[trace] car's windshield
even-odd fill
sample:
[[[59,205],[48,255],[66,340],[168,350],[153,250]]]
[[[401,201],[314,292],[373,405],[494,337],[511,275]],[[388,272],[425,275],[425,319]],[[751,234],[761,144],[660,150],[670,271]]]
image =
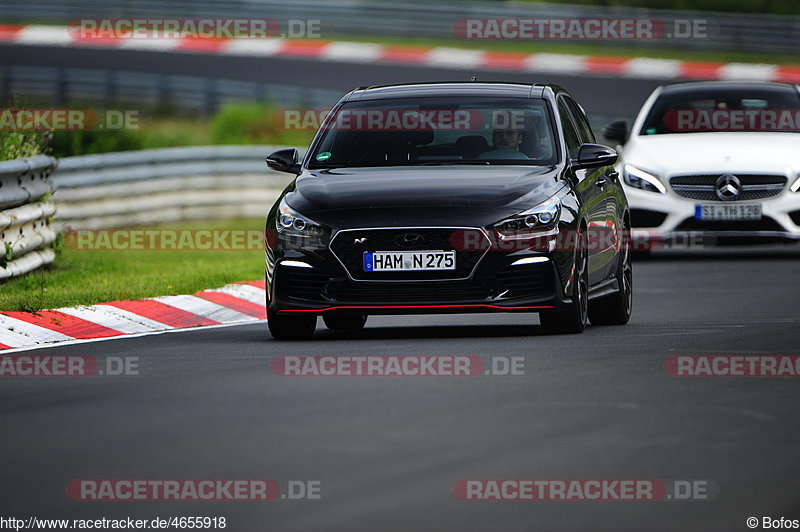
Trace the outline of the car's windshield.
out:
[[[503,98],[458,98],[429,97],[388,99],[347,103],[326,118],[322,126],[321,139],[310,156],[309,168],[466,164],[502,164],[553,165],[559,160],[546,101],[542,100]]]
[[[756,87],[737,86],[735,87],[712,87],[694,90],[665,91],[656,101],[647,116],[640,131],[640,135],[649,135],[679,133],[763,131],[768,132],[800,132],[800,95],[796,89],[790,86]]]

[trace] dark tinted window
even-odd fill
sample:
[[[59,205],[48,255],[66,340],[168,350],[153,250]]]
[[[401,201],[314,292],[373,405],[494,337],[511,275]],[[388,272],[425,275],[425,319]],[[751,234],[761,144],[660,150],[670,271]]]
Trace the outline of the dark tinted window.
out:
[[[773,131],[794,132],[800,131],[800,94],[791,86],[757,87],[735,86],[725,87],[672,90],[665,90],[658,98],[647,116],[640,132],[643,135],[698,132]]]
[[[403,98],[348,102],[334,115],[330,115],[322,125],[321,139],[311,155],[310,168],[450,164],[515,164],[552,165],[558,161],[558,152],[547,102],[533,99],[478,97],[453,99],[446,97],[425,97],[421,98]]]
[[[563,131],[568,154],[571,159],[577,158],[579,148],[581,144],[580,137],[570,117],[571,113],[565,103],[563,98],[559,98],[558,103],[558,107],[560,119]]]
[[[584,143],[595,143],[596,141],[590,125],[586,116],[582,109],[577,104],[575,101],[569,98],[565,98],[565,100],[572,113],[572,115],[575,120]]]

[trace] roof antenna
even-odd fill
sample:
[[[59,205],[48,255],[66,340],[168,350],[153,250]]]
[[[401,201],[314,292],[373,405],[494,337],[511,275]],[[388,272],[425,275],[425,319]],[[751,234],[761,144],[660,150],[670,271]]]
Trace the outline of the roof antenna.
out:
[[[474,75],[470,77],[470,81],[472,82],[476,82],[477,80],[477,76]]]

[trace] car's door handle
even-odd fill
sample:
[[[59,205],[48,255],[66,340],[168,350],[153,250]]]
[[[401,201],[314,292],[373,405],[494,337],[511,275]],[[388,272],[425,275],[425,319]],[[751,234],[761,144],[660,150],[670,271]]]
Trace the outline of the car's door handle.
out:
[[[598,179],[595,184],[598,187],[602,187],[606,185],[607,183],[605,177],[602,177]]]
[[[619,176],[619,172],[615,171],[612,171],[608,173],[607,176],[612,182],[617,180],[617,179]]]

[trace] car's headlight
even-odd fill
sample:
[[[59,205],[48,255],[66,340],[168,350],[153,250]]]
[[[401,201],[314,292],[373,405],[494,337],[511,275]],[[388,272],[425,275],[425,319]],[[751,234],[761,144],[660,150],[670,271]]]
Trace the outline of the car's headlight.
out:
[[[551,198],[537,206],[494,224],[494,228],[503,240],[525,239],[539,236],[555,229],[558,223],[561,212],[561,202],[556,198]]]
[[[790,188],[791,192],[796,192],[800,191],[800,173],[798,173],[797,178]]]
[[[279,235],[287,237],[308,238],[318,238],[322,235],[324,231],[323,227],[319,224],[302,215],[288,206],[284,198],[281,200],[276,218],[276,228]]]
[[[632,187],[653,192],[666,193],[666,189],[656,175],[650,173],[628,164],[623,167],[623,179],[626,184]]]

